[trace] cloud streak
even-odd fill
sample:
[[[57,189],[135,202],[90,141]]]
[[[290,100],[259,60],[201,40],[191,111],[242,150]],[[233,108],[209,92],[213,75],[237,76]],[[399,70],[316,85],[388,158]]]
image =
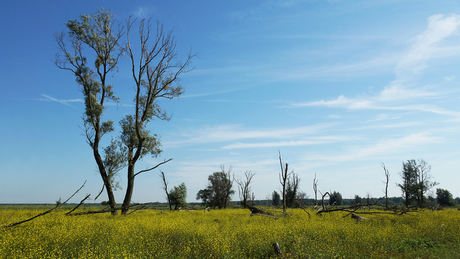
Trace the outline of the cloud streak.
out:
[[[346,153],[341,155],[335,156],[309,156],[305,160],[322,161],[344,162],[349,161],[356,161],[369,159],[371,157],[383,157],[389,154],[399,152],[406,150],[410,150],[411,148],[439,142],[441,138],[433,136],[428,132],[420,132],[416,133],[410,134],[400,138],[388,139],[381,140],[374,144],[366,147],[359,148],[355,148],[344,151]]]
[[[186,140],[170,142],[164,142],[164,145],[173,146],[179,146],[189,144],[221,143],[233,141],[265,139],[273,139],[284,140],[284,142],[279,142],[276,144],[272,143],[271,145],[278,146],[282,143],[286,145],[296,145],[296,142],[285,141],[295,138],[305,138],[306,136],[320,133],[327,129],[337,125],[337,123],[325,123],[323,124],[318,124],[304,127],[286,128],[264,129],[249,130],[244,129],[237,125],[223,125],[212,127],[207,127],[195,130],[181,136]],[[228,145],[223,148],[227,149],[231,149],[245,146],[241,144]],[[249,147],[251,145],[262,145],[260,144],[248,144],[245,148]],[[297,145],[301,143],[302,142],[298,142]]]
[[[460,16],[456,15],[447,16],[441,15],[435,15],[428,18],[428,24],[427,29],[410,40],[411,45],[409,49],[399,62],[395,69],[396,79],[389,83],[378,95],[370,96],[363,95],[352,98],[341,95],[335,99],[304,102],[291,104],[294,107],[307,107],[312,106],[317,107],[342,108],[350,110],[363,110],[367,109],[382,110],[393,110],[416,111],[427,112],[441,115],[452,116],[460,120],[460,112],[448,110],[441,108],[431,104],[411,104],[407,105],[408,102],[442,96],[446,93],[436,92],[428,87],[417,87],[413,78],[415,75],[419,75],[428,67],[427,61],[431,59],[446,57],[444,47],[439,44],[456,33],[460,24]],[[451,54],[454,55],[460,55],[460,50]],[[460,49],[460,48],[446,47],[450,49]],[[402,101],[406,105],[399,105]],[[444,80],[446,83],[450,80]]]
[[[48,95],[44,94],[41,94],[42,97],[45,97],[45,99],[41,99],[39,100],[46,101],[52,101],[68,106],[75,108],[77,107],[72,106],[71,103],[83,103],[83,100],[81,99],[57,99]]]
[[[455,15],[445,16],[441,14],[428,17],[428,25],[426,30],[412,39],[411,40],[412,44],[409,51],[403,59],[401,60],[396,69],[398,75],[406,71],[409,71],[413,73],[419,73],[427,67],[426,61],[435,57],[436,52],[441,52],[437,45],[437,44],[454,34],[457,30],[460,23],[460,15]]]
[[[237,143],[224,146],[223,149],[235,149],[258,148],[262,148],[283,147],[302,146],[323,144],[334,143],[342,141],[350,140],[350,137],[332,136],[322,137],[309,138],[306,140],[297,140],[283,141],[275,142],[253,143]]]

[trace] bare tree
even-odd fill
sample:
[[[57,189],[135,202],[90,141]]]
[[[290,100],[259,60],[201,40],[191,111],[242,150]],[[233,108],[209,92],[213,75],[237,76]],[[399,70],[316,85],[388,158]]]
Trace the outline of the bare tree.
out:
[[[423,206],[425,204],[424,197],[425,193],[431,189],[439,183],[435,182],[432,182],[431,179],[432,177],[430,173],[431,169],[431,167],[427,162],[422,159],[419,159],[417,167],[418,167],[418,184],[419,192],[418,197],[419,207]]]
[[[315,175],[313,182],[313,186],[315,197],[315,207],[317,204],[317,194],[318,188],[317,190],[318,180],[316,178],[316,172]]]
[[[245,179],[235,179],[236,183],[238,184],[238,188],[240,200],[243,207],[245,207],[246,206],[249,199],[250,199],[251,189],[250,185],[253,177],[254,177],[255,173],[249,172],[251,171],[246,171],[245,174]]]
[[[390,173],[389,172],[386,168],[384,163],[381,163],[382,168],[383,167],[385,175],[386,180],[385,183],[385,207],[388,208],[388,186],[390,177]]]
[[[296,200],[298,200],[300,204],[301,208],[302,207],[306,205],[307,198],[308,200],[308,196],[305,192],[301,191],[298,191],[296,196]]]
[[[146,130],[146,125],[155,117],[161,120],[169,120],[170,118],[161,108],[158,103],[159,99],[172,99],[180,96],[183,92],[183,87],[177,83],[179,75],[190,71],[188,67],[194,55],[189,54],[184,62],[175,61],[177,57],[176,50],[176,43],[175,39],[172,35],[172,31],[164,32],[163,25],[157,23],[156,34],[152,39],[150,35],[152,31],[151,22],[141,19],[139,27],[140,49],[140,54],[137,58],[132,48],[130,37],[131,29],[135,21],[130,19],[126,20],[127,32],[127,43],[125,48],[128,56],[131,61],[132,73],[135,85],[135,96],[134,101],[135,110],[134,115],[127,115],[122,122],[123,130],[121,140],[125,146],[124,150],[126,154],[128,163],[128,169],[127,176],[128,180],[125,197],[123,203],[122,213],[126,214],[130,205],[133,191],[135,177],[141,173],[153,170],[157,166],[135,173],[135,163],[145,155],[149,154],[155,157],[162,151],[159,148],[159,142],[156,135],[150,135],[148,130]]]
[[[166,194],[166,196],[170,210],[172,210],[172,206],[170,197],[168,189],[168,184],[164,174],[165,173],[161,171],[161,174],[160,175],[162,179],[163,185],[163,187],[162,187]]]
[[[279,157],[281,169],[281,171],[279,175],[280,184],[282,185],[282,189],[283,207],[283,213],[286,213],[286,190],[288,182],[289,176],[291,174],[288,174],[288,163],[284,163],[286,164],[284,166],[283,163],[280,152],[279,150]]]

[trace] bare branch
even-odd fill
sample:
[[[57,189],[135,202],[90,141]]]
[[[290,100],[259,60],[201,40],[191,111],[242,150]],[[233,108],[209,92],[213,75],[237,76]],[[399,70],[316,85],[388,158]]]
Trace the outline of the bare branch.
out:
[[[16,222],[6,225],[1,225],[0,227],[4,227],[7,228],[19,225],[29,221],[34,220],[34,219],[47,214],[51,212],[56,209],[65,204],[77,193],[83,188],[86,183],[86,180],[81,187],[70,196],[67,200],[62,203],[57,204],[55,207],[42,213],[36,215],[28,219],[22,221]]]
[[[169,158],[171,159],[165,160],[162,162],[153,167],[148,169],[142,170],[135,174],[134,174],[133,178],[134,177],[144,172],[147,172],[153,170],[166,163],[173,160],[173,158]]]
[[[85,200],[87,200],[90,196],[90,194],[88,194],[85,198],[81,200],[81,202],[70,211],[64,215],[67,215],[73,212],[74,211],[83,204]]]
[[[92,210],[81,212],[70,214],[66,215],[69,216],[75,216],[82,215],[95,214],[106,213],[121,210],[125,209],[121,207],[122,208],[112,208],[114,209],[109,208],[100,210],[95,210],[97,211]],[[150,205],[157,204],[156,202],[151,202],[147,203],[143,203],[135,204],[128,206],[128,208],[133,208],[133,207]]]

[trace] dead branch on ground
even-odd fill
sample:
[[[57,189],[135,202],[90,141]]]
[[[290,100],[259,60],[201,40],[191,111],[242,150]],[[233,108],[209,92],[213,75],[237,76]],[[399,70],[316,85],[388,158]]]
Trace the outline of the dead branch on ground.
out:
[[[120,208],[110,209],[110,208],[99,210],[92,210],[81,212],[70,214],[65,214],[68,216],[74,216],[83,215],[96,214],[105,213],[120,210],[124,209],[121,206]],[[147,205],[151,205],[158,204],[155,202],[150,202],[148,203],[144,203],[134,204],[127,207],[128,209],[134,208],[138,206],[143,206],[140,208],[135,210],[135,211],[138,210],[145,209]]]

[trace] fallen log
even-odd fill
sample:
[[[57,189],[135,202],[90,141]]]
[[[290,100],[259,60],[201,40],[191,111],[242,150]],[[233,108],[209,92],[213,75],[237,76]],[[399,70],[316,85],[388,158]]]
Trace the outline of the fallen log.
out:
[[[353,213],[351,214],[351,218],[356,219],[357,222],[364,220],[368,220],[368,218],[365,218],[357,215]]]

